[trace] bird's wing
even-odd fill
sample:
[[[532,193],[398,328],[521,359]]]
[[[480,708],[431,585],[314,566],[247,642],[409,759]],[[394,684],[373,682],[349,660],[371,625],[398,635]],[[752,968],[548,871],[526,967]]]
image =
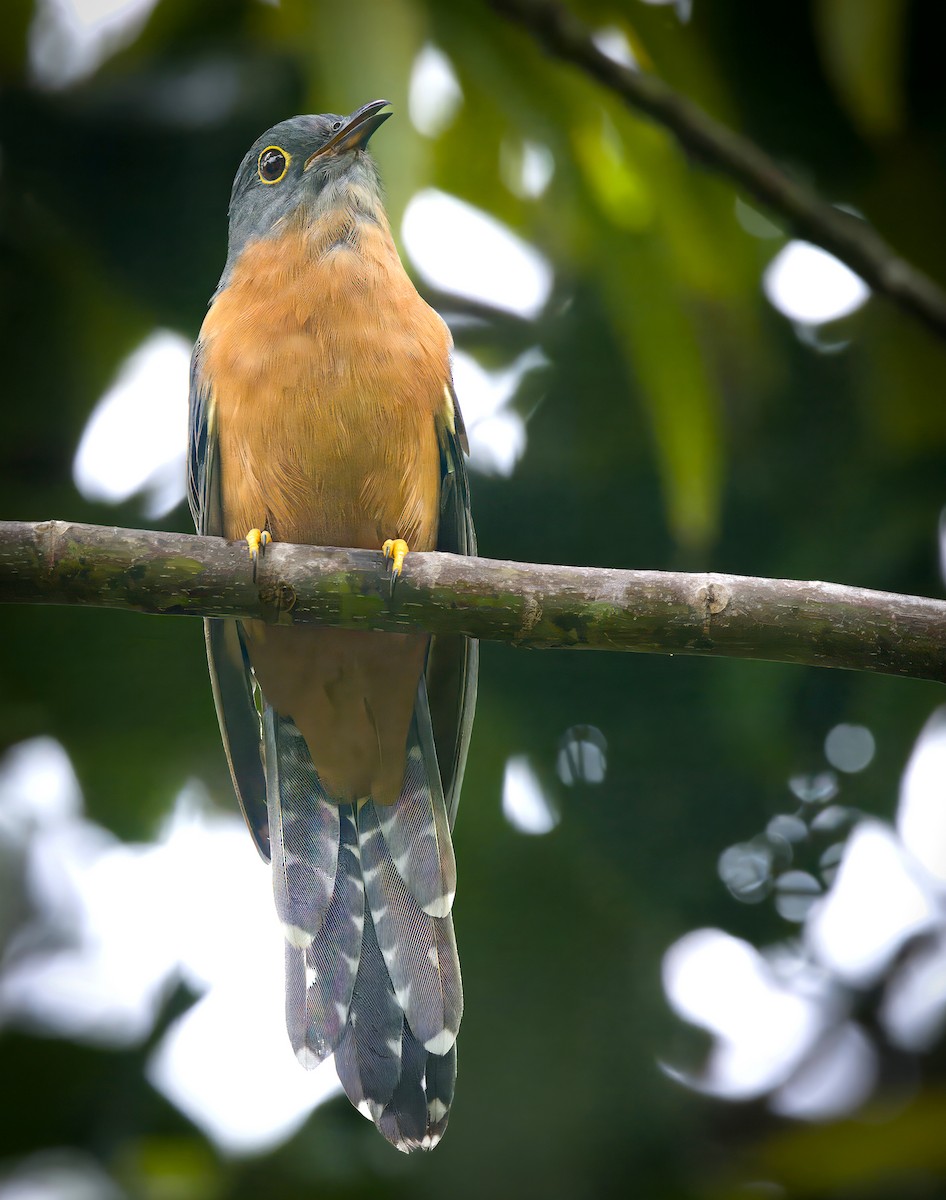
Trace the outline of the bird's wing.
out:
[[[265,780],[260,754],[261,734],[260,719],[256,703],[254,681],[238,621],[205,619],[204,632],[213,694],[223,742],[235,790],[248,826],[260,853],[267,861],[270,855]],[[223,533],[213,389],[201,370],[201,345],[198,341],[191,363],[189,408],[189,442],[187,464],[188,501],[198,534],[220,537]]]
[[[450,825],[455,821],[471,733],[476,699],[478,667],[478,642],[463,635],[434,637],[429,652],[426,673],[429,704]],[[477,547],[471,512],[469,484],[464,456],[469,451],[466,433],[454,391],[451,385],[447,390],[447,418],[439,427],[442,477],[441,506],[437,550],[463,555],[476,555]]]

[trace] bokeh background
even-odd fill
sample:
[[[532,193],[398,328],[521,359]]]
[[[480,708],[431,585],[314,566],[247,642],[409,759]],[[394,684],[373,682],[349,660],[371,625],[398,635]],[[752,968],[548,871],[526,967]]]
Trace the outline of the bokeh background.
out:
[[[281,954],[264,870],[238,821],[217,734],[197,621],[27,606],[3,611],[0,695],[0,1198],[8,1199],[362,1196],[931,1197],[946,1195],[946,1058],[940,1036],[946,992],[946,733],[936,684],[751,662],[484,648],[478,717],[456,836],[462,881],[455,915],[466,987],[458,1092],[447,1137],[433,1156],[398,1156],[337,1093],[330,1067],[308,1075],[293,1062],[281,1021]],[[531,561],[738,572],[942,595],[939,536],[946,429],[944,345],[753,203],[573,69],[552,61],[481,0],[5,0],[0,18],[0,515],[189,530],[183,490],[187,354],[224,261],[229,183],[246,148],[266,127],[296,112],[346,111],[385,95],[396,113],[373,142],[405,262],[455,332],[457,385],[473,440],[472,491],[482,553]],[[935,0],[573,1],[605,52],[665,80],[762,146],[830,201],[854,209],[932,277],[946,279],[946,10]]]

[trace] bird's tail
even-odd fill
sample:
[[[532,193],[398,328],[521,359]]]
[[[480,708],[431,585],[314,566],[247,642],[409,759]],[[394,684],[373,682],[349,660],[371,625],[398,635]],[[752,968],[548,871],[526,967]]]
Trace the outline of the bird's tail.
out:
[[[404,782],[396,804],[376,805],[370,798],[353,804],[335,805],[322,787],[305,742],[292,721],[267,707],[264,714],[265,763],[275,898],[286,939],[287,1028],[297,1057],[312,1068],[334,1052],[336,1068],[347,1095],[393,1145],[404,1151],[434,1148],[445,1130],[456,1079],[456,1038],[462,1013],[462,988],[451,911],[456,885],[456,868],[423,679],[410,732]]]

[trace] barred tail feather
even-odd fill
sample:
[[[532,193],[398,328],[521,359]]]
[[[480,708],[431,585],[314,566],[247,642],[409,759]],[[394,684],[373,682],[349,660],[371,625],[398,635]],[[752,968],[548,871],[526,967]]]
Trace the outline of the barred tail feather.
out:
[[[395,1093],[401,1074],[401,1051],[404,1017],[395,995],[378,943],[370,911],[366,910],[360,960],[345,1031],[335,1053],[335,1065],[346,1094],[356,1107],[377,1124],[385,1107]]]
[[[351,1101],[399,1150],[432,1149],[446,1127],[456,1076],[456,1039],[463,1008],[462,987],[451,912],[457,874],[423,682],[411,727],[402,793],[394,805],[381,807],[368,798],[355,805],[333,803],[321,784],[305,743],[293,722],[268,707],[264,710],[265,766],[276,907],[286,936],[286,1008],[289,1038],[303,1066],[316,1066],[333,1052],[340,1080]]]
[[[395,805],[376,806],[377,818],[390,854],[399,875],[423,910],[434,917],[446,917],[451,910],[456,890],[456,865],[441,778],[434,746],[425,683],[422,678],[418,691],[417,706],[410,732],[404,780],[400,796]]]
[[[401,1071],[398,1085],[377,1121],[379,1131],[394,1145],[406,1152],[420,1147],[425,1136],[427,1123],[426,1100],[423,1088],[423,1075],[427,1054],[405,1023],[402,1036],[401,1059]]]
[[[425,1069],[425,1088],[427,1104],[429,1146],[425,1144],[423,1148],[433,1148],[445,1132],[449,1117],[449,1111],[454,1097],[457,1074],[457,1048],[455,1043],[443,1057],[428,1053]]]
[[[290,1039],[299,1061],[308,1067],[315,1067],[334,1050],[345,1031],[362,953],[365,919],[364,894],[354,813],[351,805],[340,808],[340,838],[335,888],[321,927],[309,946],[301,950],[287,943],[286,974],[286,1014]]]
[[[424,1050],[405,1023],[402,1047],[402,1066],[399,1084],[378,1123],[378,1128],[391,1143],[405,1151],[420,1149],[429,1150],[436,1146],[446,1129],[456,1081],[456,1049],[455,1045],[443,1056],[434,1055]]]
[[[451,915],[441,918],[432,917],[422,909],[397,872],[382,834],[374,804],[368,801],[360,809],[358,824],[366,902],[370,908],[377,932],[378,942],[397,998],[417,1039],[431,1052],[444,1054],[455,1041],[462,1013],[462,986]]]
[[[306,947],[319,930],[335,889],[340,833],[339,808],[326,796],[311,760],[307,746],[293,721],[267,706],[264,712],[264,756],[274,892],[277,911],[288,942],[301,948]]]

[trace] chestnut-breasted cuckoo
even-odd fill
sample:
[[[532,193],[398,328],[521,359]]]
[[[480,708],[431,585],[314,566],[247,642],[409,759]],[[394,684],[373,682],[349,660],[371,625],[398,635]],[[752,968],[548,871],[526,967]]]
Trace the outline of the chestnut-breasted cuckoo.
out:
[[[204,628],[214,699],[234,786],[258,850],[271,864],[276,905],[286,944],[286,1015],[291,1042],[302,1064],[313,1067],[332,1055],[348,1098],[400,1149],[432,1148],[445,1131],[456,1078],[456,1042],[463,1002],[452,914],[457,875],[451,836],[468,746],[476,689],[477,644],[466,638],[210,619]],[[377,169],[365,145],[388,115],[377,100],[348,115],[307,115],[284,121],[260,136],[239,166],[230,199],[228,256],[193,354],[190,401],[189,500],[199,533],[247,540],[253,571],[270,540],[383,550],[394,582],[409,550],[476,553],[464,459],[465,435],[451,377],[451,337],[441,318],[419,297],[398,256],[383,206]]]

